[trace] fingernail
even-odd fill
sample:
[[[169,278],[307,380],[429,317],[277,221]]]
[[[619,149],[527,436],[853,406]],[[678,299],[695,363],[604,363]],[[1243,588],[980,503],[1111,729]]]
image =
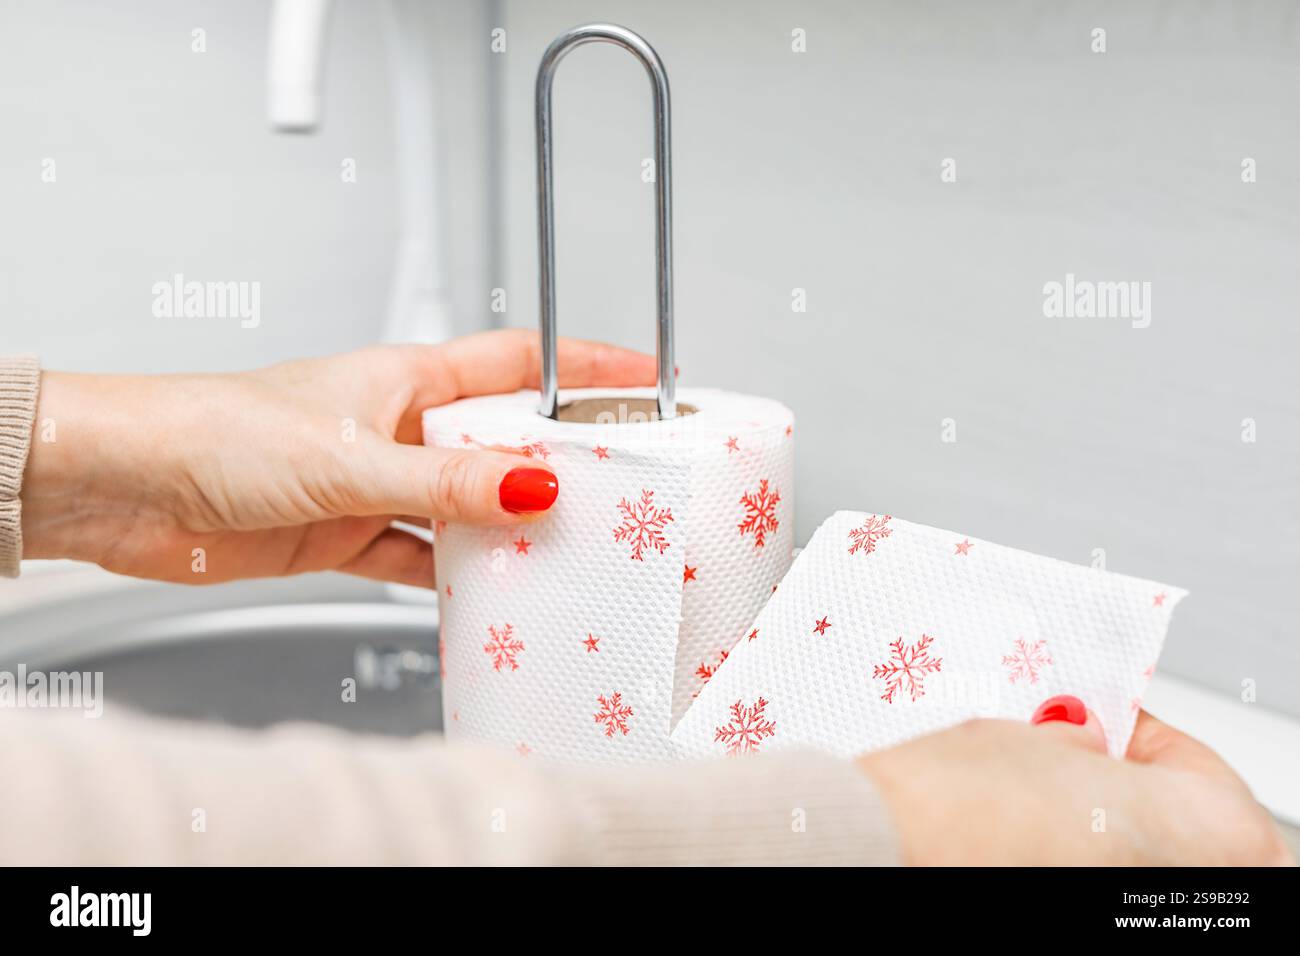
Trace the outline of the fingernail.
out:
[[[545,511],[551,507],[558,495],[558,480],[553,472],[538,468],[521,467],[510,470],[503,478],[499,486],[499,502],[504,510],[514,513],[532,513]]]
[[[1063,721],[1078,725],[1085,725],[1087,718],[1087,709],[1082,700],[1072,695],[1060,695],[1048,699],[1039,706],[1029,721],[1034,725],[1056,721]]]

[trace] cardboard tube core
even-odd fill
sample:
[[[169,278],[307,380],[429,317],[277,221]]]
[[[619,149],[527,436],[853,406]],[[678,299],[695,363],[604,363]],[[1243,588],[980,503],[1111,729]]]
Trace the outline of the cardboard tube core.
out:
[[[608,397],[583,399],[563,404],[557,409],[557,419],[562,422],[585,424],[618,424],[655,421],[659,419],[657,400],[653,398]],[[691,415],[698,411],[697,407],[684,403],[677,403],[677,416]]]

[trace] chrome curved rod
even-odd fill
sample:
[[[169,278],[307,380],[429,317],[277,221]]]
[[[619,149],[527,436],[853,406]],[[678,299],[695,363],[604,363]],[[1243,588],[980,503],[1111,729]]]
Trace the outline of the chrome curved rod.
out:
[[[631,52],[644,66],[651,82],[654,114],[656,198],[657,363],[658,411],[662,420],[676,416],[673,317],[671,225],[670,93],[667,76],[659,56],[644,38],[626,28],[609,24],[591,24],[572,28],[554,40],[543,54],[536,78],[535,109],[537,149],[540,310],[542,364],[540,414],[556,418],[558,386],[554,218],[552,155],[552,86],[556,68],[565,55],[578,46],[593,42],[610,42]]]

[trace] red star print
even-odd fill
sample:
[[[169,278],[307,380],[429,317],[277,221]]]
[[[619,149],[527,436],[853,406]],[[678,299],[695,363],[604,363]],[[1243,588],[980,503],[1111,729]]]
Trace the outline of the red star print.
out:
[[[531,749],[525,742],[521,742],[516,749],[521,757],[526,757],[531,753]]]
[[[528,554],[528,550],[532,543],[525,538],[522,534],[521,538],[514,542],[513,542],[516,548],[516,553]]]
[[[582,642],[584,646],[586,646],[588,654],[589,653],[594,651],[599,653],[599,649],[597,645],[600,639],[595,637],[589,633],[586,640]]]
[[[748,640],[752,641],[752,640],[756,639],[760,631],[755,627],[748,636]]]
[[[732,435],[726,442],[726,446],[730,455],[731,453],[739,450],[738,445],[738,439]]]
[[[974,545],[967,539],[955,545],[955,554],[966,555],[968,554],[970,549]]]
[[[1167,593],[1162,592],[1153,597],[1153,607],[1162,607],[1167,596]]]
[[[595,446],[592,450],[593,454],[596,456],[597,460],[605,460],[609,458],[609,456],[607,448],[602,446]]]
[[[460,437],[462,444],[466,445],[470,445],[474,441],[470,435],[466,433],[462,433]]]
[[[445,529],[447,525],[447,522],[443,520],[436,520],[434,529],[436,534],[441,534]]]
[[[816,634],[824,635],[826,629],[832,626],[828,621],[827,617],[824,617],[817,621],[813,629]]]
[[[684,566],[683,580],[683,584],[689,581],[696,580],[696,576],[695,574],[697,567]]]
[[[451,585],[447,585],[446,590],[446,594],[449,599],[453,596],[452,589]]]
[[[792,435],[793,427],[788,425],[785,429],[785,433],[786,437],[790,437]]]

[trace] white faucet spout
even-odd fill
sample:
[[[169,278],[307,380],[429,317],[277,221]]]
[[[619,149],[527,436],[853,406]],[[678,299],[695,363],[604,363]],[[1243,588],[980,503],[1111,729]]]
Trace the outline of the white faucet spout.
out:
[[[332,0],[274,0],[271,16],[268,56],[268,118],[273,129],[289,132],[311,132],[320,126],[322,111],[322,77],[328,22]]]

